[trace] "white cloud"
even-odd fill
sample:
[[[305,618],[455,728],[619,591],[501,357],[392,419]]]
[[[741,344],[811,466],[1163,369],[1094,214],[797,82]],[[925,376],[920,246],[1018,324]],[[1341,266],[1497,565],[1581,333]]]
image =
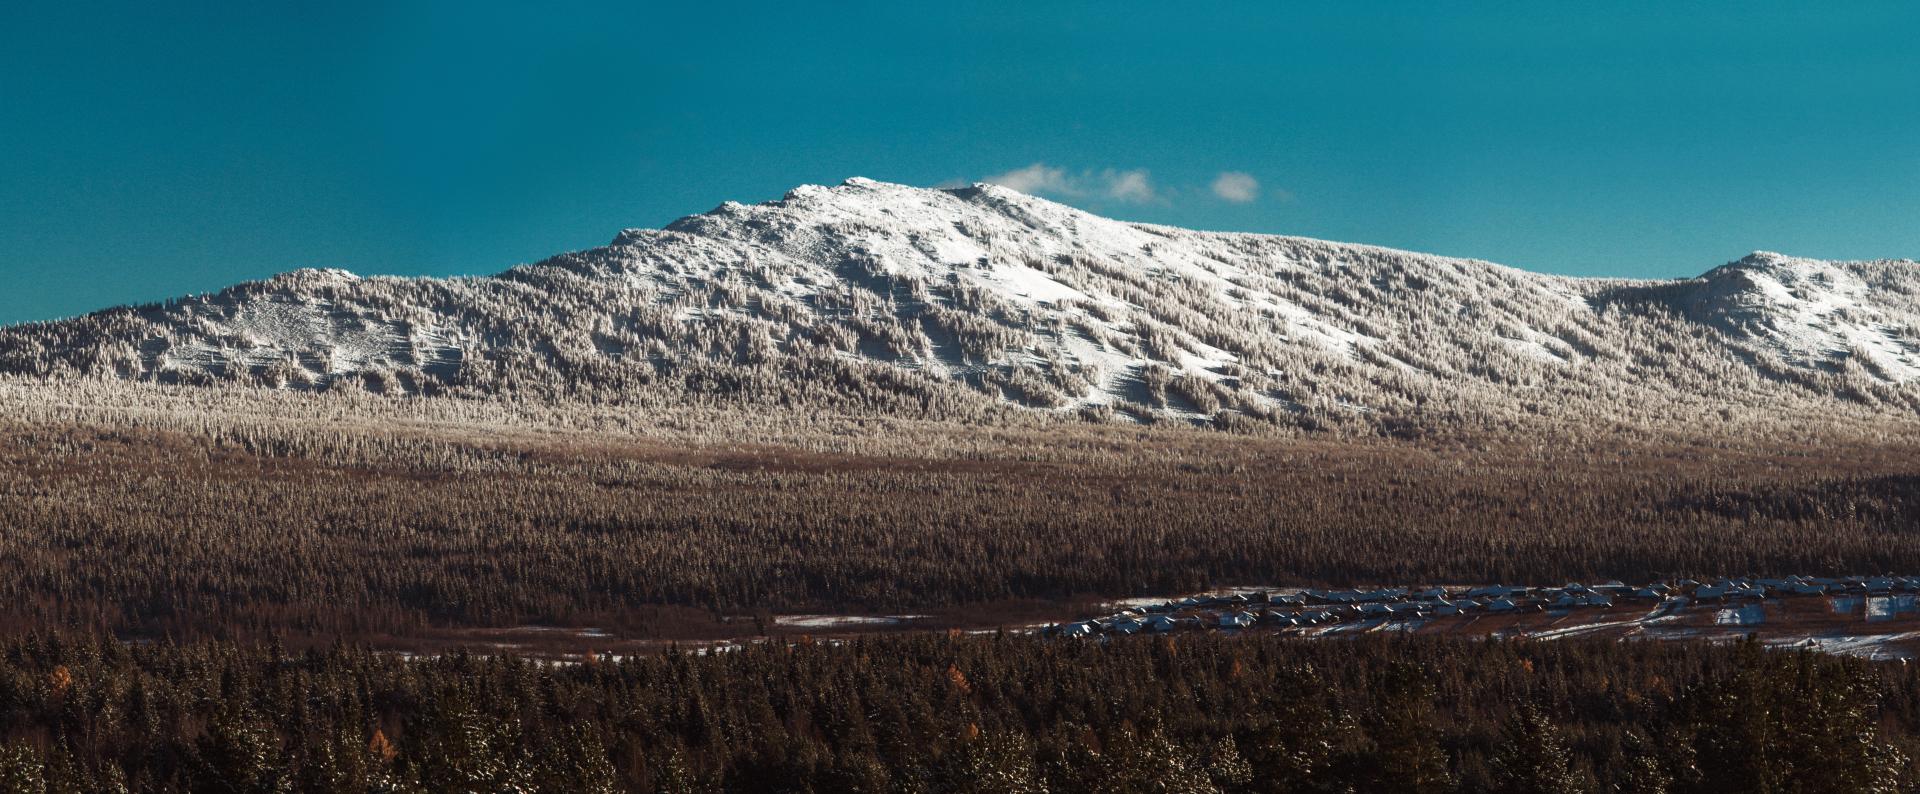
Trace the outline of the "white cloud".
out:
[[[1034,163],[1025,167],[987,178],[983,181],[1033,195],[1043,195],[1067,198],[1095,197],[1126,203],[1145,203],[1158,200],[1159,196],[1146,169],[1119,170],[1110,168],[1096,172],[1087,170],[1072,174],[1063,168],[1040,163]]]
[[[1083,194],[1061,168],[1048,166],[1042,163],[1035,163],[1026,167],[988,178],[983,181],[1033,195],[1048,194],[1068,196]]]
[[[1132,203],[1142,203],[1154,200],[1157,196],[1145,168],[1126,171],[1116,171],[1109,169],[1102,174],[1105,195],[1114,200]]]
[[[1258,180],[1251,175],[1243,172],[1228,171],[1220,173],[1212,183],[1211,188],[1213,193],[1220,198],[1233,203],[1249,203],[1259,196],[1260,186]]]

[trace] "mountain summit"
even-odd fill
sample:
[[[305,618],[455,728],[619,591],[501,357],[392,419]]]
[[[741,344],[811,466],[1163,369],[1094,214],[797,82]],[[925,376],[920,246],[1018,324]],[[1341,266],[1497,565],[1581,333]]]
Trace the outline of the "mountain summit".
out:
[[[974,418],[1012,411],[1074,411],[1093,419],[1408,428],[1464,421],[1485,424],[1538,416],[1632,422],[1819,410],[1911,415],[1920,405],[1920,264],[1904,261],[1835,263],[1756,253],[1692,279],[1656,282],[1582,279],[1536,274],[1489,263],[1293,237],[1197,231],[1116,221],[993,185],[929,190],[856,178],[837,186],[802,186],[767,204],[728,203],[657,229],[625,229],[608,245],[473,279],[363,278],[338,270],[303,270],[205,295],[0,330],[0,370],[45,377],[90,377],[185,383],[242,382],[287,389],[579,399],[665,405],[693,399]]]

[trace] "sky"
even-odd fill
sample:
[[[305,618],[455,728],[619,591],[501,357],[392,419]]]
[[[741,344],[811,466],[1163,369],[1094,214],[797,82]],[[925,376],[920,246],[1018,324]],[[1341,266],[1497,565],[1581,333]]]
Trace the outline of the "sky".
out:
[[[300,267],[340,267],[364,274],[478,275],[609,241],[621,227],[655,227],[728,201],[771,201],[796,185],[863,177],[926,186],[996,181],[1113,217],[1210,229],[1302,235],[1486,259],[1542,272],[1619,277],[1688,277],[1758,249],[1825,258],[1920,258],[1920,3],[1847,3],[1842,14],[1799,3],[860,3],[276,3],[88,3],[0,3],[0,324],[49,318],[203,291]]]

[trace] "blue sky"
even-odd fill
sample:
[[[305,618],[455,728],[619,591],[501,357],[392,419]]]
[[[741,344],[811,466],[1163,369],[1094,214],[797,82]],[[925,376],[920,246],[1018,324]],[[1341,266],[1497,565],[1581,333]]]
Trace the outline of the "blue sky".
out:
[[[862,176],[921,185],[1004,177],[1104,215],[1195,227],[1295,234],[1473,256],[1548,272],[1642,277],[1691,275],[1757,248],[1830,258],[1920,257],[1920,4],[1854,2],[1831,14],[1804,3],[1376,4],[888,3],[884,4],[410,3],[0,3],[0,323],[45,318],[202,290],[302,266],[337,266],[364,273],[485,274],[735,200],[771,200],[792,186]]]

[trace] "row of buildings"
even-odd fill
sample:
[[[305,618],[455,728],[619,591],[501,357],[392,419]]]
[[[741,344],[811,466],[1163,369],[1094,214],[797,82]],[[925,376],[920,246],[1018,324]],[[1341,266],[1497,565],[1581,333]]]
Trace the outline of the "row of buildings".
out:
[[[1899,593],[1920,593],[1920,577],[1898,576],[1856,577],[1785,577],[1706,580],[1680,579],[1634,586],[1614,580],[1592,586],[1576,583],[1548,587],[1497,585],[1457,588],[1442,587],[1328,590],[1310,589],[1188,596],[1177,600],[1129,607],[1099,618],[1049,626],[1046,633],[1062,637],[1118,636],[1205,628],[1237,630],[1262,626],[1291,629],[1339,624],[1611,608],[1618,602],[1636,601],[1669,611],[1690,603],[1724,603],[1778,598],[1835,595],[1881,596]]]

